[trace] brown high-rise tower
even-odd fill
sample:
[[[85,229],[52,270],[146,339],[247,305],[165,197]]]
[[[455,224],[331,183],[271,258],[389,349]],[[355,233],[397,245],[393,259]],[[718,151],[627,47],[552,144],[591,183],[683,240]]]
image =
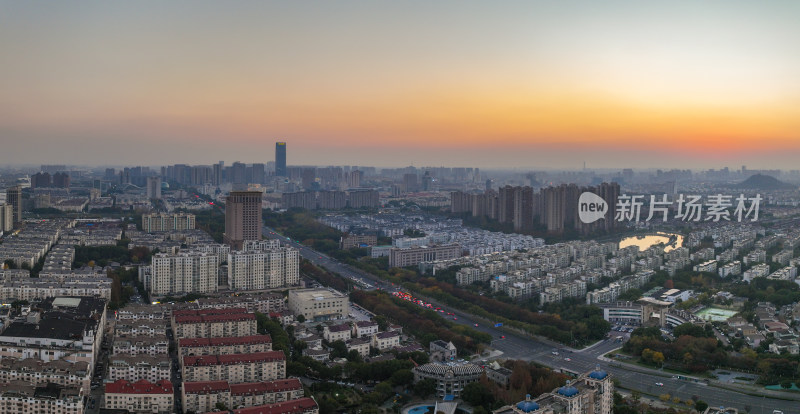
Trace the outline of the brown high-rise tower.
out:
[[[262,193],[258,191],[233,191],[226,199],[226,210],[224,243],[230,245],[232,249],[241,250],[245,240],[261,240],[262,216]]]

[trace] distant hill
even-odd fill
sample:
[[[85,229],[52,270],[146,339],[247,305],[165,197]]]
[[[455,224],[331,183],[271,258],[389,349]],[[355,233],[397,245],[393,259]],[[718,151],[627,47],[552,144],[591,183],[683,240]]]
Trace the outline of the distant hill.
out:
[[[796,186],[782,182],[771,176],[759,174],[755,174],[737,185],[738,188],[771,190],[786,189],[792,189]]]

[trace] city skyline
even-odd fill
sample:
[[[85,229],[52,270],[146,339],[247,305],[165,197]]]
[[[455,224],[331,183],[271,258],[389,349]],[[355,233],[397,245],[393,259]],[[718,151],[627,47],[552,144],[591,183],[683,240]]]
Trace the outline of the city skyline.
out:
[[[8,59],[0,71],[0,162],[7,164],[55,163],[109,165],[213,164],[219,159],[266,163],[274,160],[274,142],[283,140],[291,146],[288,165],[471,166],[487,169],[505,168],[581,169],[585,161],[588,168],[704,168],[735,167],[795,169],[800,150],[800,54],[795,50],[800,31],[791,18],[800,12],[798,3],[680,2],[641,4],[627,2],[507,3],[502,7],[478,2],[377,4],[354,1],[336,4],[237,2],[237,7],[203,2],[140,5],[89,3],[4,3],[0,24],[0,48]]]

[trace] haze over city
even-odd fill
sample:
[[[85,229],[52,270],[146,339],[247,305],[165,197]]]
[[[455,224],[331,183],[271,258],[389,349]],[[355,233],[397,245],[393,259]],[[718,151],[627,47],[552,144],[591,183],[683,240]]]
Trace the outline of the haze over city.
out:
[[[800,33],[798,1],[473,1],[219,1],[193,0],[118,2],[80,0],[61,2],[0,0],[0,365],[0,414],[800,414]]]
[[[696,167],[747,166],[758,168],[795,168],[800,149],[800,58],[797,2],[648,2],[506,2],[501,6],[487,2],[317,3],[239,2],[235,3],[193,2],[80,3],[4,2],[0,6],[0,50],[5,58],[0,70],[0,162],[10,164],[63,163],[109,165],[137,164],[208,163],[223,159],[262,163],[273,159],[272,144],[279,140],[291,143],[290,165],[369,164],[381,166],[458,165],[486,168],[581,168],[585,160],[590,168]]]

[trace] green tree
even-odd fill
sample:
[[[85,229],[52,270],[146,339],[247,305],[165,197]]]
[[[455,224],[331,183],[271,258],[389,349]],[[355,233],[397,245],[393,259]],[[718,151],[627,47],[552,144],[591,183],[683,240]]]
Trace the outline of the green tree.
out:
[[[354,362],[359,363],[363,362],[363,359],[361,355],[356,349],[349,351],[347,355],[347,360],[351,362]]]
[[[702,413],[703,412],[708,408],[708,403],[704,402],[706,401],[698,400],[695,404],[695,410]]]
[[[380,330],[383,331],[387,330],[389,324],[385,316],[381,315],[377,315],[375,318],[375,322],[377,323]]]
[[[480,382],[474,382],[465,386],[461,394],[462,399],[473,406],[480,406],[488,409],[494,404],[495,399],[491,391]]]
[[[347,357],[348,353],[346,344],[342,340],[338,340],[330,343],[331,355],[332,358],[343,358]]]
[[[690,323],[685,323],[675,327],[673,331],[673,335],[677,338],[681,336],[686,335],[692,336],[700,338],[707,337],[706,330],[701,326]]]
[[[417,382],[414,386],[414,394],[421,398],[425,398],[435,393],[437,384],[434,380],[430,379],[424,379]]]
[[[414,376],[413,371],[406,369],[396,371],[391,375],[390,380],[391,383],[396,386],[402,386],[407,385],[413,383]]]
[[[306,319],[304,315],[302,314],[301,314],[297,316],[297,322],[302,323],[304,323]]]
[[[19,311],[22,306],[26,306],[30,304],[29,303],[27,300],[14,300],[11,304],[11,308],[13,308],[18,311]]]

